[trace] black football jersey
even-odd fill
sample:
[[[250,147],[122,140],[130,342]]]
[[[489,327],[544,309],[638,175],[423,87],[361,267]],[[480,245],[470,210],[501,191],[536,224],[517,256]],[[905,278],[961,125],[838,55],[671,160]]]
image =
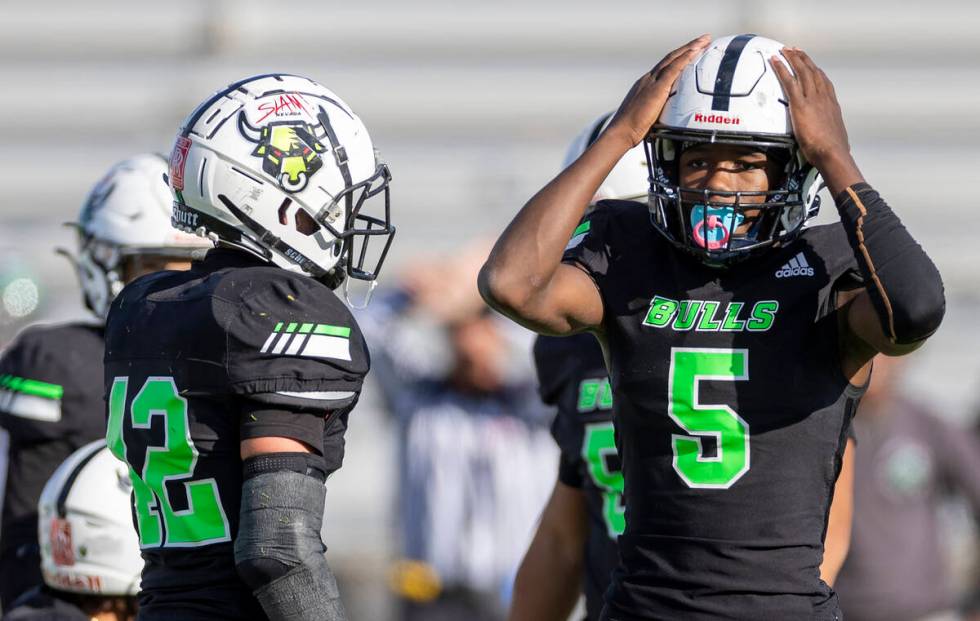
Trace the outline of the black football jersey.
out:
[[[603,604],[603,595],[609,585],[611,573],[619,561],[615,540],[624,532],[623,478],[614,436],[612,391],[599,343],[591,333],[565,337],[539,336],[534,345],[534,357],[543,402],[558,407],[552,427],[552,434],[561,451],[559,479],[564,484],[581,490],[585,498],[588,515],[588,535],[584,552],[583,588],[586,600],[587,620],[598,620]]]
[[[76,449],[105,435],[105,409],[102,384],[103,331],[101,326],[71,323],[60,325],[38,326],[26,328],[0,356],[0,425],[9,435],[7,474],[0,531],[0,558],[4,599],[8,600],[13,592],[41,583],[37,545],[37,503],[43,487],[54,470]]]
[[[563,259],[589,272],[599,288],[606,309],[601,335],[607,355],[625,487],[626,527],[620,542],[621,563],[614,574],[604,618],[620,621],[639,619],[835,619],[836,596],[819,576],[827,518],[850,422],[861,392],[841,372],[836,292],[862,286],[852,251],[840,224],[806,228],[796,240],[723,271],[709,268],[677,250],[654,231],[644,204],[611,200],[589,215]]]
[[[238,529],[241,486],[240,440],[249,422],[274,410],[317,416],[349,407],[355,400],[369,366],[368,350],[352,315],[332,291],[316,280],[265,264],[240,251],[213,250],[188,272],[160,272],[135,280],[120,293],[110,309],[106,330],[105,382],[109,414],[107,441],[110,450],[129,464],[134,486],[134,517],[145,563],[140,593],[141,619],[266,619],[260,607],[235,573],[233,543]]]

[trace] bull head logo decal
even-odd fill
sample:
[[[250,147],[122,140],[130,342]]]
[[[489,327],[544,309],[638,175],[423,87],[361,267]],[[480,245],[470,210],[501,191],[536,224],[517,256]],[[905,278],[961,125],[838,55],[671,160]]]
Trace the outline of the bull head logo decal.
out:
[[[284,190],[291,193],[299,192],[306,188],[311,176],[323,166],[320,154],[327,150],[320,141],[327,133],[306,121],[275,121],[257,128],[250,124],[243,109],[239,114],[238,124],[241,134],[256,146],[251,155],[262,158],[263,171],[275,178]]]

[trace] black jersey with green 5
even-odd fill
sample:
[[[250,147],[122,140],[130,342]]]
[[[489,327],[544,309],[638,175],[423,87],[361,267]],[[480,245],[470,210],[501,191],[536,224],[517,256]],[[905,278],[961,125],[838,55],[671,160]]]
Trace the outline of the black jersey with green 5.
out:
[[[837,597],[820,579],[823,536],[850,420],[861,389],[851,386],[841,370],[836,293],[863,285],[850,246],[840,224],[809,227],[793,242],[726,270],[712,269],[675,249],[652,229],[645,205],[608,200],[588,216],[590,230],[567,250],[564,260],[586,271],[595,281],[606,309],[600,336],[605,340],[625,485],[626,529],[620,540],[621,564],[614,574],[604,618],[625,620],[682,618],[690,621],[746,618],[834,619]]]
[[[615,444],[612,411],[612,392],[606,371],[601,349],[595,337],[589,333],[565,337],[539,336],[534,345],[534,357],[543,402],[558,407],[551,431],[560,449],[559,479],[563,484],[582,490],[588,513],[588,534],[584,552],[583,590],[586,600],[587,620],[598,620],[603,604],[603,595],[609,584],[612,571],[618,563],[616,540],[626,527],[622,500],[623,480]]]

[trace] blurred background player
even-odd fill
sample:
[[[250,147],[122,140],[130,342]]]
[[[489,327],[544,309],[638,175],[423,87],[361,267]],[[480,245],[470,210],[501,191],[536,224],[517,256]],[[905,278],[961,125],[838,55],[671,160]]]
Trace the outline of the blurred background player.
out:
[[[612,393],[600,344],[591,333],[562,337],[540,336],[535,341],[534,356],[542,401],[557,408],[551,432],[561,451],[558,478],[517,576],[509,621],[556,621],[566,619],[582,590],[585,596],[586,620],[597,621],[603,605],[602,598],[619,559],[615,541],[625,528],[625,508],[622,501],[623,479],[616,445],[612,411]],[[849,438],[830,513],[821,576],[831,586],[847,552],[850,531],[853,439]],[[599,187],[591,203],[609,199],[645,201],[649,186],[646,156],[639,145],[626,153]],[[564,158],[563,169],[575,161],[597,138],[612,116],[611,111],[588,126],[571,144]]]
[[[142,559],[130,516],[131,485],[127,469],[113,457],[101,438],[79,449],[60,465],[44,487],[38,504],[39,520],[37,526],[41,552],[41,567],[44,583],[23,594],[3,616],[2,621],[135,621]]]
[[[510,621],[566,619],[579,597],[584,591],[587,619],[598,619],[610,574],[618,563],[616,539],[624,530],[623,479],[615,444],[612,411],[612,396],[601,348],[593,335],[584,333],[567,337],[538,336],[533,349],[541,400],[557,409],[551,432],[561,451],[557,481],[541,516],[536,533],[518,572],[509,617]],[[606,199],[645,200],[648,188],[646,159],[642,146],[630,150],[616,165],[596,192],[591,203]],[[573,163],[600,134],[612,116],[611,111],[590,124],[571,144],[564,159],[563,168]]]
[[[920,403],[909,399],[903,393],[905,360],[879,356],[875,359],[872,379],[855,421],[857,440],[855,480],[855,514],[851,549],[836,586],[847,621],[954,621],[959,618],[960,596],[950,571],[949,542],[944,540],[939,508],[951,494],[967,500],[974,519],[980,518],[980,444],[975,434],[957,426]],[[980,589],[972,584],[973,595]]]
[[[535,397],[532,375],[526,357],[530,342],[529,333],[515,329],[486,307],[476,290],[475,277],[490,243],[474,242],[449,255],[419,259],[406,267],[396,288],[379,297],[360,318],[371,349],[375,373],[386,407],[396,424],[398,440],[396,512],[401,561],[396,562],[390,580],[397,599],[397,618],[407,621],[496,621],[502,619],[510,596],[511,581],[554,472],[554,451],[547,434],[547,413]]]
[[[211,245],[208,241],[174,230],[169,224],[172,199],[164,177],[167,170],[166,159],[156,154],[138,155],[114,165],[89,193],[77,220],[78,255],[73,259],[87,308],[95,315],[94,321],[28,327],[0,357],[0,425],[10,436],[7,485],[4,493],[2,527],[0,531],[0,601],[4,610],[21,593],[41,582],[36,524],[38,495],[53,470],[78,447],[104,435],[106,418],[102,384],[103,322],[109,304],[127,281],[159,269],[187,269],[191,255]]]
[[[347,619],[321,537],[326,477],[342,466],[348,417],[358,400],[370,357],[355,319],[333,290],[349,279],[374,284],[395,230],[389,219],[389,170],[379,158],[365,125],[336,94],[311,79],[287,74],[266,74],[239,80],[217,91],[194,109],[181,125],[171,155],[168,179],[174,195],[172,223],[216,241],[218,246],[186,272],[163,271],[131,282],[112,303],[106,325],[105,387],[109,412],[107,443],[113,454],[129,465],[134,492],[133,511],[145,563],[140,595],[140,618],[145,621],[247,619],[282,621],[337,621]],[[166,485],[174,477],[184,484]]]

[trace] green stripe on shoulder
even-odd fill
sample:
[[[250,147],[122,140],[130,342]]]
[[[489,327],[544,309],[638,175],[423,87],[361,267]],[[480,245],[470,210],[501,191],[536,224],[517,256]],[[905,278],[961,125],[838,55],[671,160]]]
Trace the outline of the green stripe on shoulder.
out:
[[[573,233],[573,237],[582,234],[587,233],[590,229],[591,221],[585,221],[576,228]]]
[[[348,338],[350,337],[351,330],[349,327],[345,327],[322,324],[317,324],[314,330],[314,334],[333,336]]]
[[[6,389],[13,392],[18,392],[29,395],[55,400],[59,400],[62,398],[64,391],[63,387],[59,385],[10,375],[4,375],[0,377],[0,388]]]

